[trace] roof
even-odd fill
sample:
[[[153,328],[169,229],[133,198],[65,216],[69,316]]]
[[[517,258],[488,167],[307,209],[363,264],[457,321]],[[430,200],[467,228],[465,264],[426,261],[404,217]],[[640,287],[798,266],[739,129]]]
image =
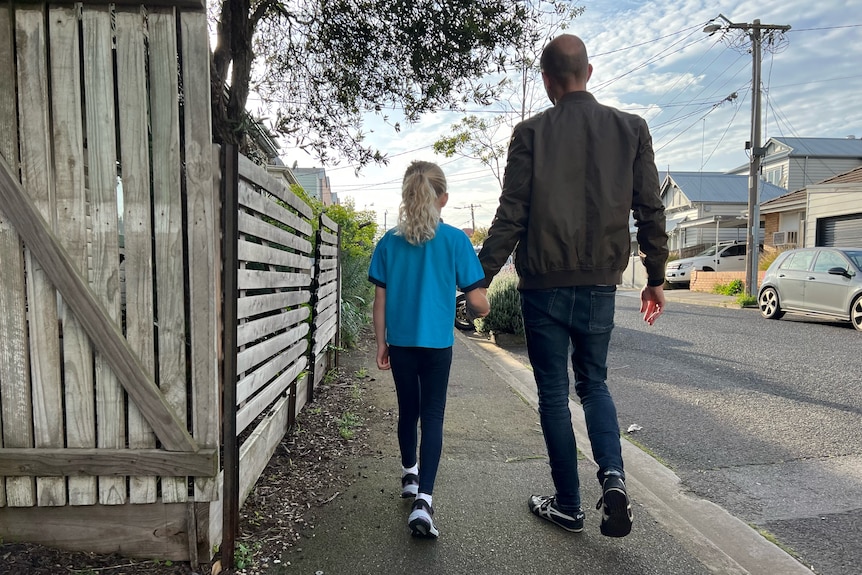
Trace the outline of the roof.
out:
[[[682,191],[691,202],[710,203],[735,203],[747,204],[749,195],[748,176],[713,172],[670,172],[669,177]],[[761,202],[771,200],[787,193],[785,189],[760,180],[759,193]]]
[[[803,190],[794,191],[761,203],[761,207],[766,208],[770,208],[791,207],[797,205],[804,205],[806,202],[808,193],[806,189],[801,189]]]
[[[772,137],[769,142],[777,142],[791,148],[790,156],[794,157],[805,156],[828,157],[836,158],[843,157],[851,157],[862,158],[862,139],[848,138],[796,138]]]
[[[849,171],[829,178],[822,181],[820,184],[856,183],[862,182],[862,165]]]

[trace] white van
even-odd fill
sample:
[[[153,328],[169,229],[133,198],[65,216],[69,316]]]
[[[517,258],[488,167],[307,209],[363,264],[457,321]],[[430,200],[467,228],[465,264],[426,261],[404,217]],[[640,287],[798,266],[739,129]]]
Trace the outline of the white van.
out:
[[[675,260],[667,264],[665,277],[667,282],[675,284],[684,283],[690,283],[692,271],[746,271],[746,244],[742,242],[726,242],[710,248],[692,257]]]

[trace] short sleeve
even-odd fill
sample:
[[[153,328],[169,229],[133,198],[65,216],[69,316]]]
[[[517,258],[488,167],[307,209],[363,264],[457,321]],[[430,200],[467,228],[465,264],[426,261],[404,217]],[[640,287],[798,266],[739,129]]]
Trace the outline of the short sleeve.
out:
[[[368,278],[370,282],[379,287],[386,288],[387,279],[386,268],[387,236],[384,236],[378,243],[373,253],[368,274]]]
[[[477,255],[472,245],[466,235],[462,234],[461,235],[457,251],[456,264],[456,284],[461,291],[467,292],[480,287],[483,287],[484,283],[485,274]]]

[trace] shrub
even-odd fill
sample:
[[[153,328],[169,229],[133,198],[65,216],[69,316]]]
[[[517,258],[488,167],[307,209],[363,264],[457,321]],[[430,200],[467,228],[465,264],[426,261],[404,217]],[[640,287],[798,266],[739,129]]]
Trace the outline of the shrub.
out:
[[[507,333],[520,336],[524,336],[524,326],[521,308],[520,295],[517,289],[518,277],[515,273],[504,272],[497,275],[489,287],[487,294],[490,306],[490,311],[487,317],[478,319],[475,323],[477,330],[482,333]]]
[[[716,284],[713,288],[713,293],[731,296],[743,293],[744,289],[744,283],[740,280],[736,279],[727,284]]]
[[[740,307],[756,307],[758,302],[757,297],[753,295],[752,296],[748,296],[744,294],[737,295],[737,302]]]
[[[764,271],[768,269],[769,265],[785,250],[771,246],[765,246],[763,252],[759,255],[758,264],[758,268],[760,271]]]
[[[370,256],[357,255],[341,250],[342,261],[341,343],[344,348],[351,348],[356,345],[359,334],[363,327],[369,323],[371,305],[374,298],[375,287],[367,279],[368,268],[370,264]]]

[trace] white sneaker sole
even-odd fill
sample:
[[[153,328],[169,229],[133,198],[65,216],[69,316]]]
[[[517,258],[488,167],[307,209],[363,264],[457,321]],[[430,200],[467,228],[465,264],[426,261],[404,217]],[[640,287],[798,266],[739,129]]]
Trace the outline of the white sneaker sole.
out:
[[[410,527],[412,535],[416,537],[431,538],[438,538],[439,532],[434,525],[433,521],[427,512],[423,509],[415,509],[410,515],[408,519],[408,526]]]

